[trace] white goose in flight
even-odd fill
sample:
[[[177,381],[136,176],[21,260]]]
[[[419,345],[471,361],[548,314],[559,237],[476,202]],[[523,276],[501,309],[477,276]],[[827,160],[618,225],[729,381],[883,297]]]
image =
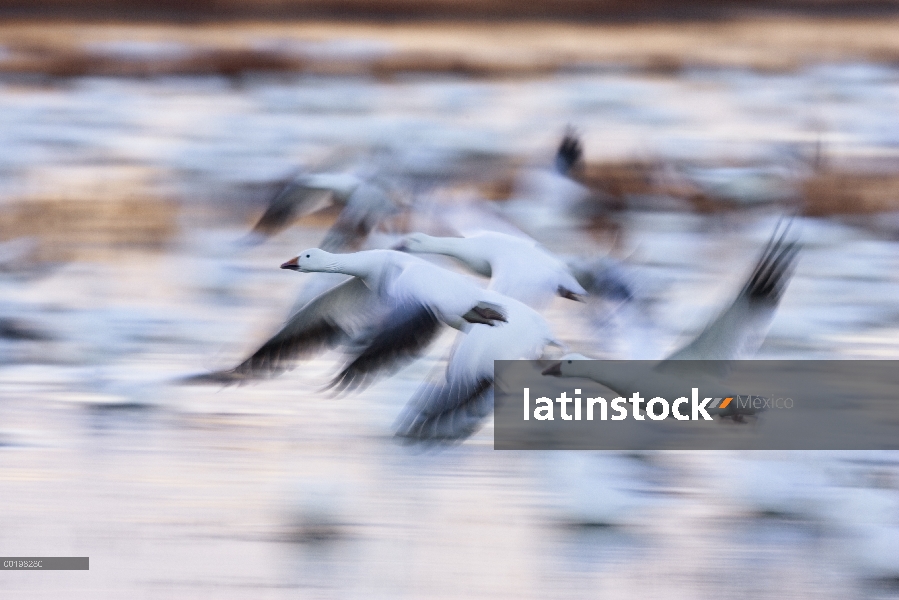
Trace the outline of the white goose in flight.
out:
[[[633,368],[644,370],[640,373],[599,361],[591,361],[580,355],[569,355],[545,369],[542,374],[560,377],[581,377],[594,380],[617,392],[623,392],[637,378],[645,379],[647,383],[659,386],[672,385],[688,372],[693,376],[697,367],[706,371],[720,368],[723,362],[755,354],[762,341],[791,276],[799,248],[798,242],[786,240],[789,224],[778,236],[777,231],[768,244],[750,276],[733,302],[694,339],[651,368],[650,373],[638,365]],[[741,419],[732,407],[724,411],[708,411]],[[716,371],[698,374],[718,377],[724,373]],[[678,361],[717,361],[709,363],[682,363]]]
[[[477,326],[470,328],[467,334],[458,336],[444,373],[435,380],[423,383],[407,404],[397,426],[397,436],[412,441],[458,441],[474,433],[493,409],[494,360],[542,359],[548,346],[565,347],[554,335],[545,319],[523,303],[509,297],[501,297],[496,301],[501,302],[507,318],[506,322],[496,323],[494,327]]]
[[[248,239],[257,241],[278,233],[298,218],[311,214],[338,203],[344,207],[320,244],[321,248],[330,251],[344,251],[357,249],[372,231],[382,222],[400,213],[404,207],[398,195],[386,182],[374,177],[365,177],[350,173],[301,173],[286,185],[271,199],[265,212],[254,226]]]
[[[419,353],[435,338],[440,322],[468,332],[457,339],[441,385],[424,384],[414,396],[402,420],[399,435],[416,439],[450,438],[457,439],[473,432],[492,407],[493,360],[541,358],[547,345],[561,346],[544,319],[525,304],[490,290],[483,290],[464,277],[407,254],[389,250],[375,250],[340,255],[310,248],[281,267],[302,272],[340,272],[353,278],[318,297],[294,315],[280,331],[235,369],[200,377],[204,381],[232,381],[263,373],[277,373],[290,367],[294,360],[351,338],[365,338],[364,347],[332,382],[339,391],[357,389],[370,383],[378,373],[396,368]]]
[[[275,375],[291,368],[297,360],[350,341],[365,340],[365,347],[332,384],[340,390],[356,388],[370,383],[376,374],[395,368],[419,354],[437,336],[441,323],[463,330],[471,323],[490,325],[506,320],[503,297],[480,287],[464,276],[441,268],[417,257],[390,250],[374,250],[345,254],[335,254],[319,249],[309,249],[283,264],[281,268],[304,272],[343,273],[351,278],[314,298],[293,315],[281,330],[235,368],[193,378],[197,381],[234,382],[262,375]]]
[[[474,272],[490,279],[489,288],[539,309],[544,307],[555,295],[574,300],[580,300],[587,292],[576,279],[567,265],[543,248],[533,239],[496,232],[485,231],[468,237],[436,237],[420,233],[415,233],[405,237],[396,248],[405,252],[441,254],[457,259]]]
[[[370,322],[361,349],[330,385],[340,391],[357,389],[369,384],[378,373],[395,369],[419,354],[436,336],[441,322],[467,332],[458,337],[444,374],[437,383],[425,383],[414,395],[402,417],[397,435],[412,439],[461,438],[475,431],[492,408],[493,365],[495,360],[541,359],[547,346],[564,346],[555,337],[546,321],[535,311],[516,299],[476,286],[466,277],[443,269],[416,257],[390,250],[377,250],[338,255],[315,249],[305,251],[281,267],[306,272],[340,272],[354,278],[315,300],[314,318],[326,321],[336,319],[355,303],[379,305],[383,312]],[[295,339],[298,328],[290,324],[243,364],[269,360],[272,353],[268,348],[281,338]],[[310,320],[297,314],[290,322]]]
[[[561,258],[554,255],[533,239],[522,233],[518,235],[494,231],[482,231],[465,237],[437,237],[419,233],[413,233],[403,238],[395,248],[406,252],[440,254],[454,258],[476,273],[491,279],[489,288],[519,300],[537,309],[545,307],[554,296],[580,301],[584,295],[609,298],[619,302],[633,299],[634,294],[621,268],[612,260],[604,257],[589,259],[574,257]]]

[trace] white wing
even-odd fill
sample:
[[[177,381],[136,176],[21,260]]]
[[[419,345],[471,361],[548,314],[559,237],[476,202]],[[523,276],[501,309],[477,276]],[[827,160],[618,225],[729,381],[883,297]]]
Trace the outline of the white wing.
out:
[[[778,237],[773,237],[767,246],[747,281],[734,301],[694,339],[684,347],[670,355],[666,360],[730,360],[753,354],[761,344],[792,274],[799,248],[798,242],[786,240],[787,230]]]

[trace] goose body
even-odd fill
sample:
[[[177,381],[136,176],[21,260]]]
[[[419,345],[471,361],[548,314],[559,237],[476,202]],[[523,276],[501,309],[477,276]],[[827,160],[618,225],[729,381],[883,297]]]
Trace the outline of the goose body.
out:
[[[341,273],[358,279],[387,306],[405,308],[416,306],[430,311],[445,324],[457,329],[462,329],[476,317],[470,314],[474,308],[486,307],[489,303],[486,299],[488,293],[469,279],[416,257],[392,250],[369,250],[346,254],[333,254],[320,249],[309,249],[284,264],[282,268],[305,272]]]
[[[456,389],[453,402],[459,401],[460,390],[493,379],[493,360],[540,357],[547,343],[557,343],[547,323],[538,313],[523,303],[495,291],[480,288],[461,275],[447,271],[423,260],[393,251],[384,250],[357,253],[350,260],[384,260],[388,270],[401,263],[403,269],[389,281],[382,281],[393,308],[389,315],[378,323],[373,334],[362,344],[355,357],[331,383],[339,390],[357,388],[368,383],[372,373],[386,369],[395,369],[402,363],[416,356],[436,335],[439,321],[467,333],[458,338],[447,367],[446,382]],[[345,265],[340,267],[341,271],[365,279],[362,271],[373,267],[352,267]],[[297,260],[298,266],[309,260],[302,255]],[[376,286],[380,283],[366,281],[366,285]],[[405,256],[408,261],[394,255]]]
[[[580,355],[567,356],[543,371],[544,375],[590,378],[616,391],[625,391],[640,381],[640,391],[651,398],[653,394],[669,398],[683,395],[687,374],[690,381],[699,381],[698,377],[703,377],[703,392],[721,397],[734,396],[733,391],[722,385],[714,378],[721,375],[722,362],[742,357],[758,348],[790,278],[798,250],[798,243],[785,241],[785,230],[779,237],[775,233],[745,284],[732,303],[695,338],[660,362],[650,367],[637,363],[630,369],[599,361],[591,361]],[[709,414],[739,417],[732,404],[725,410],[708,410]],[[713,361],[695,363],[681,361]]]
[[[385,183],[374,178],[367,178],[349,173],[303,173],[294,178],[271,199],[265,212],[252,229],[251,240],[258,240],[276,234],[296,219],[316,212],[334,204],[343,205],[342,210],[320,245],[322,249],[333,251],[356,249],[379,224],[397,214],[402,210]]]
[[[340,389],[368,384],[377,373],[393,368],[419,354],[436,337],[442,323],[462,330],[470,323],[492,324],[504,319],[502,308],[487,300],[490,293],[463,276],[446,270],[413,256],[390,250],[374,250],[345,254],[335,254],[319,249],[309,249],[283,264],[282,268],[303,272],[344,274],[351,278],[316,297],[297,311],[278,332],[235,368],[205,376],[199,379],[227,382],[263,375],[274,375],[291,368],[296,361],[336,346],[362,340],[363,349],[334,382]]]
[[[573,300],[587,293],[574,276],[567,265],[543,248],[535,240],[497,232],[482,232],[465,238],[436,237],[418,233],[405,237],[401,243],[401,248],[408,252],[441,254],[455,258],[476,273],[491,279],[488,288],[537,308],[544,307],[556,294]]]
[[[389,250],[374,250],[339,256],[319,250],[308,250],[282,266],[300,271],[337,272],[352,276],[389,304],[388,314],[379,320],[353,359],[335,378],[331,385],[339,390],[356,389],[370,383],[374,374],[395,368],[419,353],[435,336],[439,322],[467,332],[457,338],[444,374],[437,383],[427,383],[420,387],[408,405],[399,428],[399,434],[412,439],[460,439],[475,431],[492,408],[493,365],[495,360],[540,359],[547,345],[560,345],[546,321],[535,311],[524,303],[493,290],[479,288],[464,276],[450,272],[411,255]]]
[[[498,295],[491,300],[502,303],[507,320],[492,327],[474,326],[468,333],[457,338],[445,371],[436,382],[426,382],[419,387],[407,405],[397,427],[397,435],[412,441],[461,440],[475,432],[493,409],[494,360],[540,359],[548,346],[561,346],[547,323],[536,311],[519,301]]]
[[[668,357],[666,361],[689,360],[729,360],[743,358],[753,355],[760,346],[792,275],[799,248],[799,242],[786,240],[789,224],[780,234],[776,231],[764,249],[753,270],[734,300],[693,339]]]
[[[593,361],[581,355],[566,355],[563,359],[543,371],[543,375],[586,378],[600,383],[622,397],[629,397],[636,390],[645,399],[660,397],[672,400],[683,397],[690,398],[692,389],[698,387],[704,397],[737,397],[737,392],[713,378],[690,372],[687,378],[683,372],[671,372],[656,365],[648,366],[640,362],[630,362],[623,364],[617,362]],[[705,409],[708,414],[730,417],[736,417],[740,414],[747,414],[746,410],[738,410],[735,402],[723,409],[709,407]]]

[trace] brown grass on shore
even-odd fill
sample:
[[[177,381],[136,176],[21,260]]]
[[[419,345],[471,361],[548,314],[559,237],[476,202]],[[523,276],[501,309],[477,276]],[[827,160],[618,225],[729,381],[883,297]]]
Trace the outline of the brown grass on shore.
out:
[[[739,210],[746,207],[727,199],[716,197],[688,182],[658,176],[662,165],[653,161],[630,161],[591,163],[585,165],[579,178],[586,186],[599,192],[594,198],[608,210],[616,210],[637,208],[678,209],[704,213]],[[795,199],[775,202],[791,210],[796,210],[808,216],[861,215],[899,211],[899,172],[879,169],[865,169],[861,165],[857,171],[844,168],[820,168],[800,181]]]
[[[58,199],[52,198],[24,200],[7,205],[0,215],[0,241],[22,236],[35,237],[39,242],[35,259],[39,261],[64,262],[75,259],[96,259],[110,257],[110,250],[130,248],[158,249],[173,239],[177,231],[177,203],[160,198],[131,196],[126,198],[96,200],[92,199]]]
[[[629,24],[582,24],[543,22],[505,23],[421,23],[371,24],[304,21],[289,23],[242,22],[197,25],[5,21],[0,24],[0,45],[9,51],[0,61],[0,72],[24,72],[63,75],[103,74],[129,76],[212,73],[231,75],[252,71],[288,71],[326,73],[368,73],[386,77],[398,71],[447,72],[486,76],[538,74],[560,69],[607,65],[620,65],[670,73],[688,65],[756,68],[764,70],[789,70],[808,63],[861,60],[899,63],[899,17],[835,19],[800,17],[772,17],[713,22]],[[97,43],[127,42],[183,44],[184,54],[131,54],[97,49]],[[339,54],[303,50],[304,45],[335,41],[360,43],[377,49]]]
[[[9,203],[0,214],[0,241],[22,236],[32,236],[40,240],[36,260],[56,262],[78,259],[104,260],[127,248],[158,249],[175,239],[182,207],[178,202],[158,196],[137,181],[121,193],[97,197],[78,196],[66,197],[50,195],[25,198]],[[650,162],[625,161],[585,164],[582,180],[597,192],[593,197],[594,209],[583,212],[585,227],[604,227],[609,211],[636,209],[643,210],[678,210],[705,213],[739,211],[746,208],[727,199],[712,197],[688,186],[672,184],[656,176],[660,165]],[[866,173],[833,169],[819,171],[803,181],[797,198],[781,207],[811,216],[862,215],[899,211],[899,173]],[[506,199],[513,189],[511,178],[502,178],[486,186],[484,195],[498,201]],[[339,212],[336,206],[301,219],[305,225],[326,227],[331,225]],[[258,217],[258,211],[247,212],[244,204],[239,222],[245,221],[248,230]],[[228,211],[228,205],[205,205],[205,210]]]
[[[822,173],[806,182],[802,193],[805,200],[805,214],[813,216],[821,216],[837,214],[867,214],[899,211],[899,174],[869,174],[837,171]]]

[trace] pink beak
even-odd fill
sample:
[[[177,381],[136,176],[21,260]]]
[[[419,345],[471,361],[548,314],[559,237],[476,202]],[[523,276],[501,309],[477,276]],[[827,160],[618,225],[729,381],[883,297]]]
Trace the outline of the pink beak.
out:
[[[294,257],[281,265],[280,268],[284,269],[295,270],[299,270],[298,259],[300,257]]]

